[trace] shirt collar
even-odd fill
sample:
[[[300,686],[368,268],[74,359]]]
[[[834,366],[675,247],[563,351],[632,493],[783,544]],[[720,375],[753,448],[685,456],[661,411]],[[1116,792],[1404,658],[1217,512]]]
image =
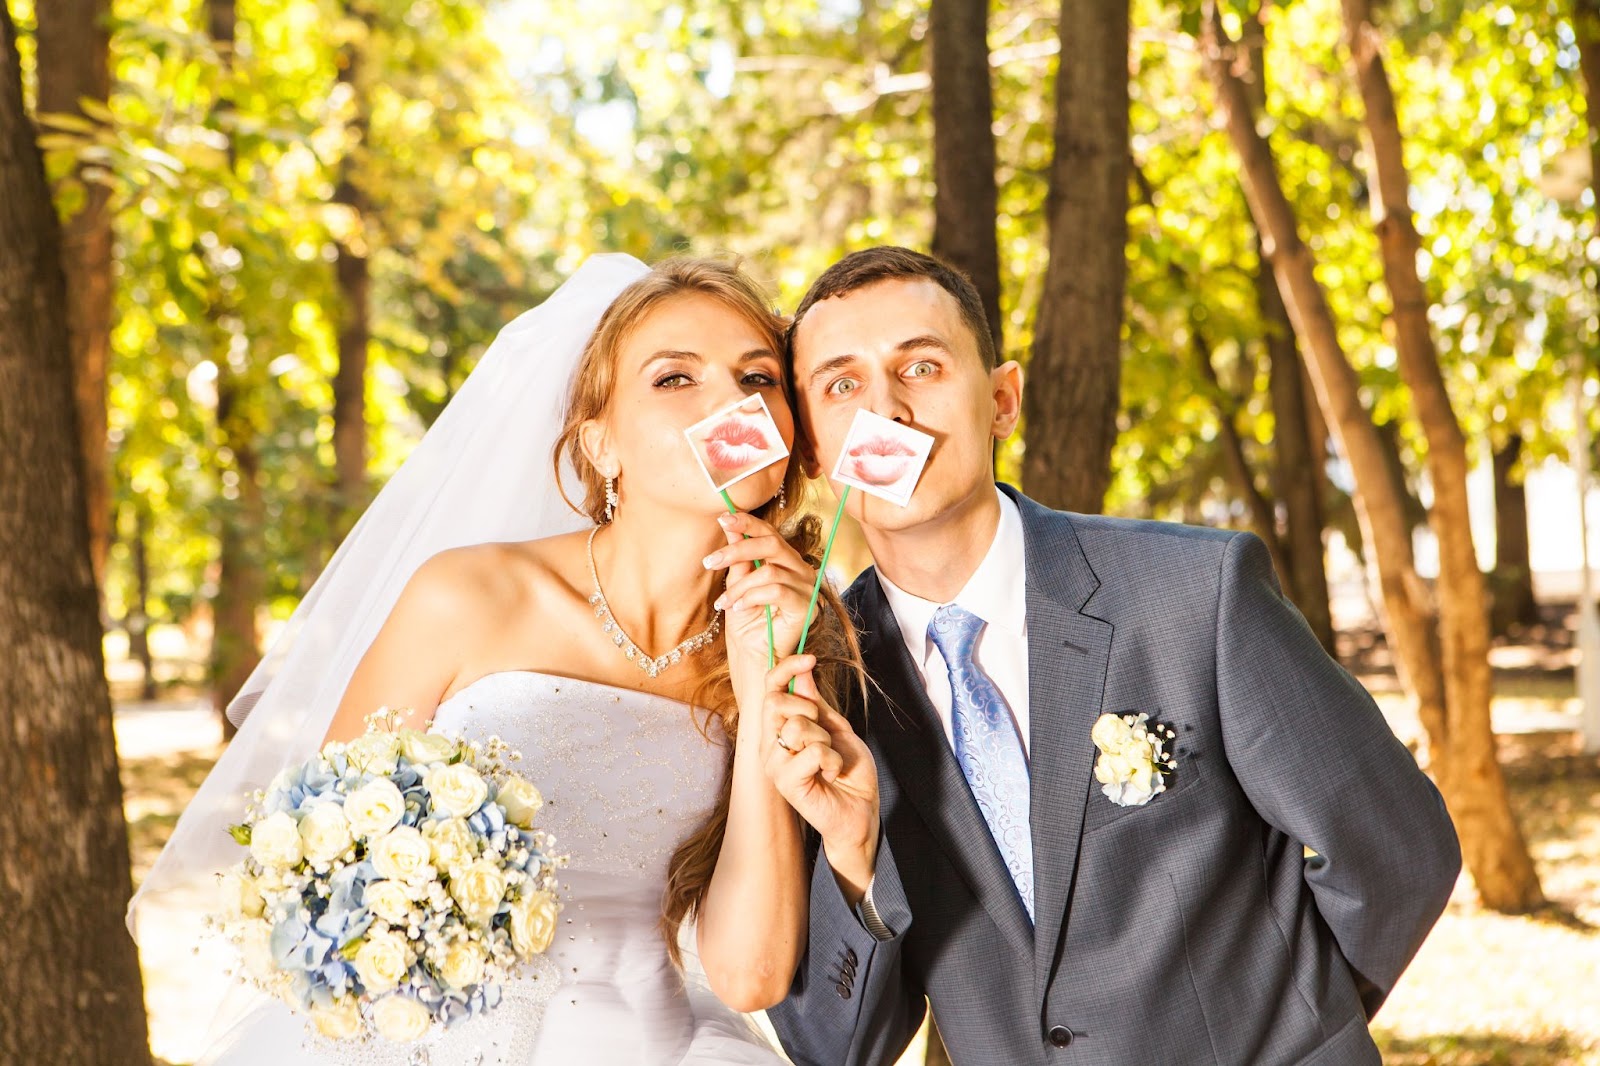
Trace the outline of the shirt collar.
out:
[[[1016,503],[997,488],[1000,516],[995,535],[984,558],[952,602],[981,618],[990,626],[1020,638],[1026,636],[1025,547],[1021,517]],[[913,660],[920,665],[926,663],[931,642],[927,638],[928,627],[941,604],[918,597],[896,586],[880,570],[877,576]]]

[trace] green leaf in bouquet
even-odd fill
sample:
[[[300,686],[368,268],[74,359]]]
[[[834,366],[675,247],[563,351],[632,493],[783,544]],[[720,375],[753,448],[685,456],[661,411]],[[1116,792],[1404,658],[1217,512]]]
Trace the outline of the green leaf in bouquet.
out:
[[[340,952],[341,957],[348,961],[354,961],[360,950],[366,942],[365,936],[356,936],[340,947]]]
[[[247,847],[251,844],[252,834],[251,827],[247,824],[236,824],[228,827],[228,831],[231,837],[239,844]]]

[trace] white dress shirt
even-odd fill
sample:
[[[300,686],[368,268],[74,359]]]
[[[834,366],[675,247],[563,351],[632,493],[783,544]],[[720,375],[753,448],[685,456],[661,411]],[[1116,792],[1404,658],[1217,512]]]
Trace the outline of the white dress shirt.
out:
[[[952,602],[986,622],[973,653],[977,665],[995,683],[1006,702],[1026,754],[1029,750],[1028,657],[1026,618],[1024,539],[1020,514],[1015,503],[997,488],[1001,517],[987,554]],[[880,571],[877,576],[900,629],[907,648],[949,741],[953,744],[952,699],[948,667],[927,632],[934,615],[943,604],[920,598],[899,588]]]
[[[997,528],[986,555],[952,602],[982,619],[986,624],[973,651],[975,662],[997,686],[1009,709],[1026,755],[1029,751],[1028,648],[1026,629],[1025,545],[1020,513],[1015,503],[996,487],[1001,512]],[[941,604],[917,597],[896,586],[880,570],[877,576],[934,709],[953,748],[952,694],[947,664],[926,631]],[[858,912],[863,925],[876,940],[884,941],[895,935],[878,916],[870,881]]]

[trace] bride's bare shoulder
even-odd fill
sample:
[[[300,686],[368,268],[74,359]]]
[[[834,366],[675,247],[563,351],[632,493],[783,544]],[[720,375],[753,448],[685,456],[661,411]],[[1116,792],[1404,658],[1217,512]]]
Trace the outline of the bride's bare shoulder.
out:
[[[413,599],[453,615],[463,612],[479,615],[486,610],[507,610],[525,606],[530,600],[571,587],[575,561],[582,558],[585,534],[579,533],[527,541],[482,543],[445,550],[428,559],[412,578]]]

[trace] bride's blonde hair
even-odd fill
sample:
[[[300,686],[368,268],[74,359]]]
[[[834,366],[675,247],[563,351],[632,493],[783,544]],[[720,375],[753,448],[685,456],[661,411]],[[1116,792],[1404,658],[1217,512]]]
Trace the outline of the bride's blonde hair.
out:
[[[605,416],[614,387],[618,354],[624,341],[652,310],[678,295],[699,294],[715,299],[753,324],[780,355],[784,352],[786,319],[773,310],[759,286],[734,263],[715,259],[678,257],[663,261],[622,291],[606,310],[580,358],[554,457],[558,472],[564,458],[577,470],[585,494],[581,503],[567,502],[599,524],[605,512],[605,480],[583,453],[579,433],[584,422]],[[709,736],[713,723],[725,737],[727,754],[715,807],[702,824],[677,847],[670,861],[662,915],[662,928],[670,955],[681,964],[677,933],[704,900],[722,845],[728,812],[738,712],[732,687],[725,643],[718,639],[692,661],[702,675],[692,701],[710,715],[698,725]],[[849,678],[864,686],[858,642],[837,596],[826,583],[806,648],[820,660],[815,675],[822,698],[837,708]],[[797,460],[792,455],[784,476],[784,492],[751,512],[774,526],[814,569],[821,564],[822,522],[814,515],[799,515],[805,480]],[[706,604],[708,612],[717,593],[714,588]],[[794,403],[786,380],[785,398]]]

